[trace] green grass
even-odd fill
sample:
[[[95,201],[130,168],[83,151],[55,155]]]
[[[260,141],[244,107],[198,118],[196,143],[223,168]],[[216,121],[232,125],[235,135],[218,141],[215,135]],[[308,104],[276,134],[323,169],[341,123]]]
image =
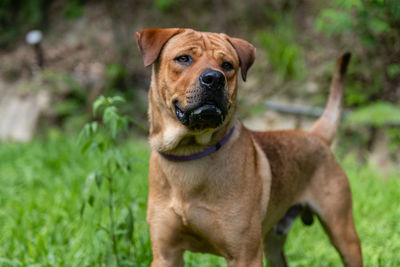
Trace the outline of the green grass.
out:
[[[75,140],[58,135],[24,144],[8,143],[0,144],[0,266],[110,266],[111,247],[106,229],[109,221],[104,184],[99,193],[91,181],[91,173],[99,167],[99,159],[90,154],[82,155]],[[362,242],[365,266],[400,266],[400,174],[382,175],[380,170],[371,166],[358,166],[351,157],[341,160],[350,178],[353,194],[356,225]],[[132,162],[132,169],[130,174],[118,176],[114,185],[117,223],[122,226],[127,216],[127,206],[134,210],[134,220],[133,245],[120,242],[121,255],[125,255],[124,266],[149,266],[151,259],[149,235],[145,217],[147,193],[147,166],[149,150],[145,141],[131,138],[120,147]],[[330,244],[319,223],[307,228],[297,220],[289,236],[286,249],[290,266],[342,266],[337,253]],[[223,259],[214,256],[185,253],[186,266],[226,266]],[[82,210],[82,202],[86,204]]]

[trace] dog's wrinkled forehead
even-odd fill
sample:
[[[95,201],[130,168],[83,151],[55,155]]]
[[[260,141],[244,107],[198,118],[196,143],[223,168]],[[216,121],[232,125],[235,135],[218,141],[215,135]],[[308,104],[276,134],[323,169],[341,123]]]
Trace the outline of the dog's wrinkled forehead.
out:
[[[162,51],[162,55],[166,55],[169,57],[173,57],[177,56],[181,53],[192,53],[201,56],[205,53],[212,57],[216,58],[220,56],[230,57],[238,63],[239,59],[237,54],[232,44],[228,41],[228,37],[224,34],[203,32],[200,32],[188,29],[183,32],[172,37],[166,44]]]
[[[160,55],[167,55],[163,53],[167,50],[170,53],[176,51],[176,53],[182,52],[186,49],[192,52],[204,52],[217,53],[213,56],[217,58],[218,54],[234,56],[233,60],[237,61],[238,60],[243,80],[245,81],[248,70],[254,62],[256,50],[255,47],[248,42],[238,38],[230,37],[224,34],[202,32],[198,32],[191,29],[175,28],[162,29],[156,28],[148,28],[136,32],[137,43],[143,58],[144,65],[149,66],[156,62]]]

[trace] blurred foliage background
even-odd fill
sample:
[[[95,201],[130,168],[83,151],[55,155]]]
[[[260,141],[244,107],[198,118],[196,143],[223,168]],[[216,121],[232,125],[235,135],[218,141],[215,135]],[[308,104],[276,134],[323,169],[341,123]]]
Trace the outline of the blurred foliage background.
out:
[[[146,125],[147,93],[150,72],[144,68],[136,46],[135,31],[147,27],[188,27],[204,31],[222,32],[248,40],[257,47],[257,60],[250,73],[249,81],[241,85],[240,118],[258,117],[266,121],[264,103],[269,98],[315,106],[324,106],[336,56],[345,51],[350,51],[353,55],[348,77],[344,102],[346,108],[352,111],[347,117],[340,141],[345,150],[358,149],[362,158],[365,151],[384,150],[389,154],[384,160],[398,158],[400,143],[399,127],[400,123],[400,0],[341,0],[325,1],[307,0],[239,1],[223,1],[201,0],[193,2],[178,0],[121,0],[117,1],[63,0],[0,0],[0,101],[11,103],[10,92],[18,97],[26,97],[45,92],[46,100],[38,109],[38,125],[32,128],[36,136],[44,135],[47,129],[55,127],[69,133],[76,133],[91,116],[91,104],[100,94],[111,95],[121,95],[128,100],[122,110],[142,124]],[[41,45],[44,56],[44,66],[40,69],[36,63],[34,49],[25,43],[25,36],[32,28],[41,30],[44,36]],[[273,128],[280,128],[279,121],[290,118],[276,116]],[[297,116],[297,123],[293,126],[301,127]],[[142,130],[132,127],[144,135]]]

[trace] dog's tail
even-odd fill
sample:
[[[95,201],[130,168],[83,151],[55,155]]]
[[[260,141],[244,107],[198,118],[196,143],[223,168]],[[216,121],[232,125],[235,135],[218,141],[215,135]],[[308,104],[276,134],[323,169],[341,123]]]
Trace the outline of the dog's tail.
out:
[[[315,123],[310,131],[314,135],[320,138],[326,143],[330,145],[336,135],[338,127],[340,122],[342,101],[343,96],[344,82],[346,74],[347,67],[350,60],[351,54],[348,52],[346,52],[337,59],[336,67],[333,76],[330,87],[330,91],[328,101],[325,109],[322,115]]]

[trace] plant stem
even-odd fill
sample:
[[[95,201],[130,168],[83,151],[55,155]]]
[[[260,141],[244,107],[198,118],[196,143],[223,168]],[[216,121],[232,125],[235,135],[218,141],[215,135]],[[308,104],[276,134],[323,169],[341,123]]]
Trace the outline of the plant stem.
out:
[[[117,266],[119,266],[119,260],[117,247],[117,243],[115,233],[114,231],[115,227],[114,217],[113,214],[114,214],[113,207],[113,199],[112,182],[113,178],[112,176],[108,176],[107,179],[109,184],[108,189],[108,201],[110,220],[110,235],[112,246],[112,248],[115,259]]]

